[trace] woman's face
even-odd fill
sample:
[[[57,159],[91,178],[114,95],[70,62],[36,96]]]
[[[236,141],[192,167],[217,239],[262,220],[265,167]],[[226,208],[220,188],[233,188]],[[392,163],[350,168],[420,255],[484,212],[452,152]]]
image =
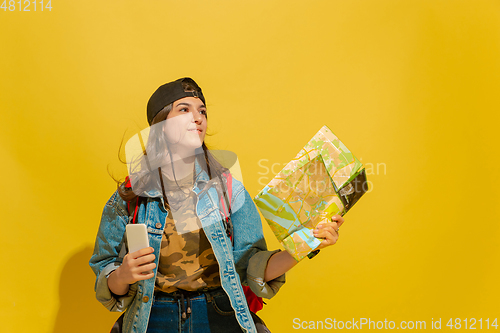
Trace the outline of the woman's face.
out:
[[[185,149],[189,151],[201,147],[206,133],[207,124],[206,113],[207,113],[206,108],[202,100],[196,97],[185,97],[178,100],[173,103],[172,109],[169,113],[165,122],[164,129],[168,142],[172,145],[174,149]]]

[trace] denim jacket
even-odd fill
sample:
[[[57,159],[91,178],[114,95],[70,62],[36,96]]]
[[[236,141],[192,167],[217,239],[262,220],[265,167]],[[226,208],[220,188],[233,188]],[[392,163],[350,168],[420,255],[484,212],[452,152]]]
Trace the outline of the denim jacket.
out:
[[[272,298],[285,282],[285,275],[264,283],[264,272],[270,256],[278,251],[268,251],[263,235],[260,217],[250,196],[240,181],[233,179],[231,203],[234,241],[234,247],[226,234],[220,211],[220,203],[216,182],[209,179],[196,162],[195,168],[196,176],[193,189],[197,196],[196,212],[218,262],[222,287],[228,295],[238,321],[244,332],[256,332],[241,284],[248,285],[258,297]],[[123,329],[123,333],[146,333],[153,298],[156,274],[154,278],[137,282],[131,285],[127,294],[122,296],[113,295],[106,284],[108,275],[119,267],[125,254],[123,245],[125,227],[129,219],[126,202],[115,192],[105,205],[96,239],[94,251],[89,263],[97,277],[95,286],[96,297],[108,310],[121,312],[126,310]],[[163,199],[159,191],[150,191],[145,203],[140,205],[137,223],[143,223],[147,225],[150,246],[154,248],[156,268],[160,257],[160,247],[167,213],[163,206]]]

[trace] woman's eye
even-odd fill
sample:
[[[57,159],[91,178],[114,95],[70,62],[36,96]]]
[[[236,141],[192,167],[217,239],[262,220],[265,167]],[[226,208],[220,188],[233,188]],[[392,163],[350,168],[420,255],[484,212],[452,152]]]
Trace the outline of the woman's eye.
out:
[[[185,112],[189,110],[186,108],[182,108],[178,111]]]
[[[207,110],[200,110],[199,113],[206,116],[207,114]]]

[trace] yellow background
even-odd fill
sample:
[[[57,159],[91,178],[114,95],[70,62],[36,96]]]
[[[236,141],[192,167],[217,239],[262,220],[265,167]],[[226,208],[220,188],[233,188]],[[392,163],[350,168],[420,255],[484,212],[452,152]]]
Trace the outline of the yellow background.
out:
[[[87,263],[91,253],[102,207],[116,186],[106,170],[121,178],[125,172],[117,157],[120,141],[146,126],[145,109],[148,98],[161,83],[191,75],[203,88],[209,108],[209,145],[214,148],[237,152],[246,186],[253,197],[274,174],[260,165],[281,169],[324,123],[367,165],[372,189],[346,217],[339,243],[292,269],[281,292],[259,313],[274,333],[293,331],[293,320],[309,321],[369,318],[373,320],[425,320],[442,318],[444,331],[447,318],[500,318],[498,173],[500,54],[500,2],[496,0],[458,0],[200,1],[67,1],[52,1],[52,11],[0,11],[0,50],[1,264],[0,331],[7,332],[107,332],[116,317],[93,299],[94,276]],[[263,225],[270,249],[279,247],[267,225]]]

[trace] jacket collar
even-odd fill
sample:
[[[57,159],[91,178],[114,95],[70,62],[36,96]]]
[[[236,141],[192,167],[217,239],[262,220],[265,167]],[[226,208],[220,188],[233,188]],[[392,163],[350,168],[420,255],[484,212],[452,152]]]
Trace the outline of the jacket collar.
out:
[[[195,159],[194,168],[195,174],[195,178],[193,186],[193,191],[198,194],[207,184],[210,180],[208,174],[203,170],[198,161],[198,159]],[[151,190],[143,192],[141,196],[156,198],[162,198],[161,188],[156,188]]]

